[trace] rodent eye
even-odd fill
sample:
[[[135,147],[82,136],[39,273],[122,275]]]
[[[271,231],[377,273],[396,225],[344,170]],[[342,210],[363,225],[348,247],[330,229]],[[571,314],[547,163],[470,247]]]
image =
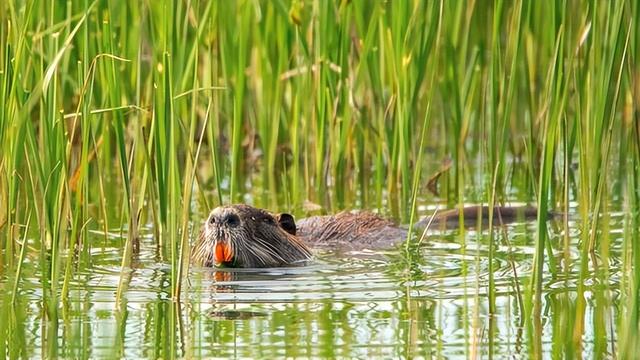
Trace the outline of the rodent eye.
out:
[[[216,222],[215,218],[214,216],[210,216],[209,220],[207,221],[211,224],[215,224]]]

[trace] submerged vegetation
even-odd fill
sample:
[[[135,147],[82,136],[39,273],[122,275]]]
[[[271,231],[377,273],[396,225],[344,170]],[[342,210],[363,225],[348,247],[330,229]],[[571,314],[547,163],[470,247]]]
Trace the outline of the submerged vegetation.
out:
[[[630,357],[640,348],[640,123],[640,5],[635,1],[371,1],[367,0],[183,1],[6,1],[0,4],[0,272],[1,324],[16,323],[8,311],[20,289],[22,264],[32,262],[41,276],[44,318],[57,323],[78,268],[91,266],[91,230],[106,235],[119,228],[123,235],[121,272],[116,301],[121,304],[132,276],[130,264],[139,246],[139,230],[150,225],[161,261],[169,264],[172,299],[179,301],[188,268],[189,243],[200,222],[191,215],[223,203],[241,202],[303,214],[313,203],[330,212],[348,208],[376,209],[407,224],[423,213],[416,204],[503,203],[513,201],[536,203],[540,210],[532,273],[519,284],[522,324],[530,339],[526,353],[541,355],[539,334],[546,274],[559,278],[577,267],[580,273],[572,294],[575,304],[559,326],[566,328],[554,349],[570,358],[582,352],[588,327],[593,353]],[[608,220],[611,212],[625,212],[618,281],[612,289]],[[609,304],[616,298],[620,309],[614,324],[605,311],[585,315],[586,300]],[[10,330],[0,329],[0,354],[13,354]],[[508,240],[500,231],[492,232],[488,257],[491,265],[495,248]],[[494,280],[489,270],[487,307],[495,306]],[[549,242],[550,226],[559,227],[559,243]],[[580,233],[569,233],[569,221],[576,221]],[[549,210],[560,214],[553,223],[547,221]]]

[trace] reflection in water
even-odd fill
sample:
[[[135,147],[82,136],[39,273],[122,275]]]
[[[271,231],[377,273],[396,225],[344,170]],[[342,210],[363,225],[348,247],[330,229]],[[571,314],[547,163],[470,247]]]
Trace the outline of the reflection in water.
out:
[[[57,320],[46,315],[45,302],[37,264],[25,261],[21,286],[15,302],[11,302],[12,271],[1,273],[2,304],[0,311],[2,353],[9,357],[129,358],[210,357],[432,357],[467,357],[510,354],[524,359],[536,353],[575,356],[571,331],[574,323],[578,269],[571,267],[561,273],[548,273],[546,277],[543,316],[530,322],[523,315],[532,263],[534,229],[532,224],[515,224],[493,235],[499,240],[493,265],[496,288],[495,313],[490,316],[488,298],[488,233],[473,230],[433,232],[422,247],[375,253],[317,253],[315,261],[309,266],[260,270],[192,268],[180,302],[172,301],[170,295],[170,266],[159,262],[150,241],[143,243],[121,304],[114,303],[119,277],[120,248],[119,239],[92,254],[90,264],[75,274],[69,301],[60,305]],[[602,276],[594,271],[588,280],[587,317],[582,354],[611,354],[612,325],[618,321],[618,300],[615,292],[620,278],[615,266],[614,271]],[[610,262],[619,264],[619,238],[612,232]],[[562,245],[552,236],[553,249],[560,255]]]

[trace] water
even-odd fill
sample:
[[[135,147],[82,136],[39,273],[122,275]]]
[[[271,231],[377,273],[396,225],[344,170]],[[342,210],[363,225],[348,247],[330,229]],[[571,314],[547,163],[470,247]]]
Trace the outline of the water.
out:
[[[151,234],[143,234],[140,252],[134,261],[124,302],[118,306],[115,296],[119,281],[123,239],[119,238],[117,229],[106,241],[102,234],[93,234],[91,255],[76,270],[68,302],[59,308],[57,322],[45,320],[45,304],[35,255],[27,259],[15,304],[9,299],[14,277],[5,274],[0,285],[3,293],[0,319],[6,339],[4,352],[11,357],[123,358],[194,357],[221,358],[343,357],[350,358],[463,358],[493,355],[498,357],[529,358],[538,345],[545,357],[571,354],[571,331],[575,320],[578,267],[574,264],[565,272],[546,272],[542,317],[538,327],[524,320],[522,306],[528,302],[534,250],[535,223],[511,224],[493,233],[499,242],[493,264],[496,285],[495,314],[489,317],[488,288],[488,232],[471,230],[432,231],[421,246],[408,252],[402,247],[385,251],[349,253],[317,252],[314,260],[308,266],[260,270],[191,268],[181,302],[172,302],[170,294],[170,265],[160,260]],[[600,276],[597,269],[592,269],[587,281],[587,305],[582,355],[611,355],[615,335],[611,332],[618,320],[622,214],[611,220],[609,266],[607,276]],[[551,236],[552,249],[558,262],[564,261],[562,235],[558,229]],[[577,236],[572,236],[571,249],[578,249]],[[574,250],[568,257],[576,260],[580,255]],[[578,232],[577,223],[572,223],[573,231]]]

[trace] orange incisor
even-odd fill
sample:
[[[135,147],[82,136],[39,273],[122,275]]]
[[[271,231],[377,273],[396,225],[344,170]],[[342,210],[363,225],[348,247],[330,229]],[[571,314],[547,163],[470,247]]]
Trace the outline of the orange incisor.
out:
[[[228,244],[221,242],[217,242],[215,246],[215,259],[216,263],[227,263],[232,262],[233,258],[233,255],[230,247]]]

